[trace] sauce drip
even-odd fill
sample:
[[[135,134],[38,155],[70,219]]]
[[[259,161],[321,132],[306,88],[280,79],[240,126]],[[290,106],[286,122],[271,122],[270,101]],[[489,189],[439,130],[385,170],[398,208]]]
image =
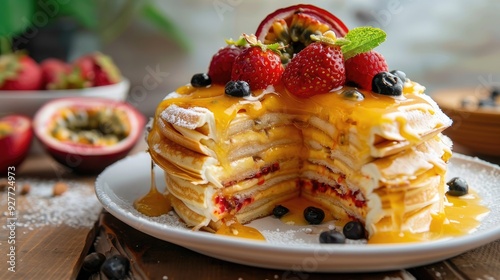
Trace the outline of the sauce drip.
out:
[[[284,223],[292,225],[305,226],[310,224],[305,220],[303,212],[306,207],[313,206],[321,209],[325,212],[325,217],[322,223],[328,222],[334,219],[331,213],[326,209],[322,206],[316,203],[310,201],[306,199],[298,197],[299,198],[294,198],[281,203],[281,205],[289,209],[289,212],[279,219]]]
[[[134,208],[138,211],[143,214],[151,217],[160,216],[168,213],[172,209],[170,200],[166,197],[163,193],[159,192],[156,186],[154,172],[154,163],[151,159],[151,184],[150,189],[148,193],[142,197],[134,201]]]
[[[246,226],[238,222],[234,218],[228,221],[224,221],[221,226],[216,232],[216,234],[237,237],[252,239],[259,240],[265,240],[265,237],[256,229],[252,227]]]
[[[429,231],[422,233],[414,233],[406,231],[401,232],[397,231],[376,233],[369,238],[368,244],[383,243],[403,243],[429,241],[455,237],[465,235],[475,230],[480,225],[480,221],[490,210],[481,204],[481,200],[479,196],[476,192],[469,190],[469,194],[460,197],[446,196],[447,200],[444,206],[444,213],[434,214],[431,222]]]

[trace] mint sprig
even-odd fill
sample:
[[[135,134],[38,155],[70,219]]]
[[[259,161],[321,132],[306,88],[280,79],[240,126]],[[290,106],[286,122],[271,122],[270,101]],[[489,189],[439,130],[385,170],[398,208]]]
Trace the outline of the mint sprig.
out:
[[[386,37],[386,33],[382,29],[378,28],[370,27],[358,27],[350,30],[343,39],[347,42],[342,42],[341,49],[346,60],[361,53],[367,52],[373,49],[378,46],[385,41]]]

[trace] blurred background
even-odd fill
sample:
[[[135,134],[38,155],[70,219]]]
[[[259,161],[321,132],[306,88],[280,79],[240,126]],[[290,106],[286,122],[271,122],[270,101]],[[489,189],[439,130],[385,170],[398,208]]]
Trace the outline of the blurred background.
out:
[[[166,94],[187,83],[194,73],[206,72],[212,55],[225,44],[223,39],[236,38],[242,33],[254,33],[260,21],[268,14],[278,8],[299,3],[310,3],[328,10],[344,21],[348,27],[369,25],[385,29],[388,39],[376,49],[384,55],[391,69],[403,70],[410,78],[426,86],[429,94],[442,88],[459,87],[500,86],[500,0],[445,0],[441,1],[423,0],[391,0],[385,1],[359,0],[304,1],[236,0],[158,0],[154,1],[138,0],[3,0],[0,4],[0,34],[4,46],[8,37],[16,49],[26,49],[38,62],[47,57],[58,57],[68,61],[88,52],[99,50],[112,57],[124,76],[130,80],[131,84],[127,100],[147,116],[152,116],[156,106]]]

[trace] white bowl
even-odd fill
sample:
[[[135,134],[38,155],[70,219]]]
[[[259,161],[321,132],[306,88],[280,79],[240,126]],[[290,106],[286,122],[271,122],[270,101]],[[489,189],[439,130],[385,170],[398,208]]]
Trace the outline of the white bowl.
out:
[[[27,91],[4,91],[0,90],[0,115],[5,115],[15,113],[20,113],[32,117],[39,108],[48,101],[55,99],[67,97],[100,97],[120,101],[125,101],[127,97],[130,85],[130,83],[127,79],[123,79],[121,82],[111,85],[79,89],[63,90],[49,90]]]

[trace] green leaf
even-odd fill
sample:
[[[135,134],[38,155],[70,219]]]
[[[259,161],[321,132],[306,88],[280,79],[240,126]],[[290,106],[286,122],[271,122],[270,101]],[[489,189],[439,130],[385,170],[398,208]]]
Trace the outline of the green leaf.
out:
[[[344,38],[350,42],[340,47],[346,60],[358,54],[370,51],[381,44],[386,38],[386,33],[382,29],[371,27],[357,27],[349,31]]]
[[[55,5],[56,5],[59,10],[55,15],[51,15],[47,12],[48,15],[53,17],[64,16],[68,16],[76,19],[79,24],[86,28],[93,29],[97,27],[98,21],[96,7],[97,0],[70,0],[61,5],[56,1],[46,1]],[[44,11],[43,7],[39,7],[38,10]],[[40,5],[40,1],[36,2]]]
[[[32,20],[35,9],[35,5],[33,1],[6,0],[2,0],[0,3],[0,37],[4,37],[11,38],[24,32],[26,28],[32,24]]]
[[[191,50],[191,45],[189,40],[185,34],[181,31],[175,23],[163,14],[152,4],[148,1],[142,8],[142,12],[143,16],[151,22],[158,28],[182,47],[187,50]]]

